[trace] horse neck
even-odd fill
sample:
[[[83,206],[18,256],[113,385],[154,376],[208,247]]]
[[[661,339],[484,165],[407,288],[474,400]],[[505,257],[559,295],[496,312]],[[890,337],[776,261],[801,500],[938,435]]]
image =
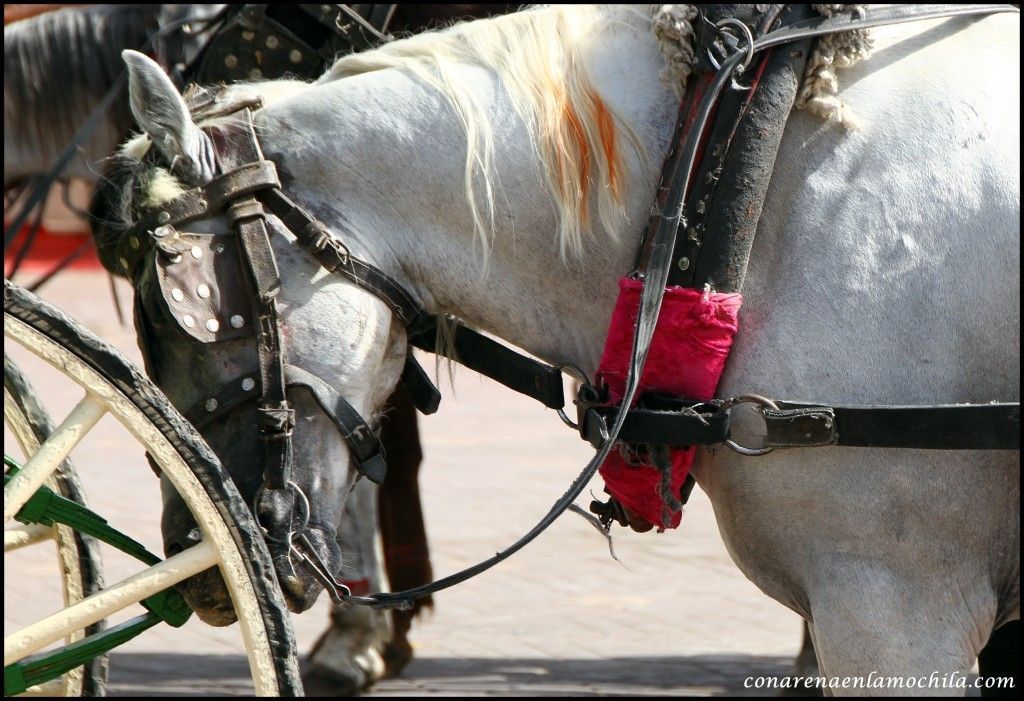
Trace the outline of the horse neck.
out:
[[[382,70],[325,84],[290,101],[280,115],[269,109],[267,139],[285,135],[288,144],[267,149],[298,177],[307,203],[321,202],[319,214],[337,227],[353,248],[411,286],[431,313],[449,313],[545,359],[576,364],[590,371],[595,370],[617,291],[617,279],[629,270],[648,211],[671,132],[676,99],[657,77],[663,63],[652,40],[639,43],[635,37],[620,37],[594,52],[592,71],[595,90],[643,142],[646,155],[622,148],[629,174],[624,197],[625,224],[617,241],[597,222],[584,236],[582,255],[561,256],[558,213],[544,182],[543,165],[529,133],[497,78],[484,68],[453,66],[493,121],[495,206],[490,251],[484,268],[484,252],[476,237],[463,183],[467,136],[447,100],[434,89],[403,70]],[[324,112],[332,113],[330,144],[319,138]]]

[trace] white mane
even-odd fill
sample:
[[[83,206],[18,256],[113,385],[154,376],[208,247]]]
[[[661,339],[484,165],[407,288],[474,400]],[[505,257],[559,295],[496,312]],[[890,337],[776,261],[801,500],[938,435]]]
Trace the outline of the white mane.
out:
[[[642,36],[650,32],[653,10],[643,6],[572,5],[542,7],[491,19],[456,24],[446,30],[421,34],[385,45],[377,50],[342,57],[316,82],[320,84],[367,72],[403,67],[442,93],[451,103],[466,132],[468,145],[464,181],[475,230],[486,252],[493,227],[494,197],[492,158],[494,140],[490,117],[467,86],[456,79],[452,69],[456,64],[488,68],[498,76],[518,114],[530,129],[559,217],[559,238],[562,255],[582,253],[583,233],[591,229],[590,199],[593,195],[602,227],[616,238],[623,227],[625,185],[630,181],[622,151],[623,140],[642,153],[642,144],[630,128],[615,115],[595,89],[587,68],[591,48],[611,31],[630,31]],[[476,193],[477,177],[484,183],[483,193]]]
[[[314,84],[284,80],[233,84],[230,90],[261,95],[265,106],[321,84],[369,72],[394,68],[405,69],[438,90],[452,105],[467,135],[464,185],[475,233],[481,242],[486,262],[494,225],[493,129],[490,117],[468,85],[458,79],[453,68],[460,65],[480,66],[495,73],[530,132],[558,215],[561,256],[582,254],[584,233],[591,230],[591,198],[595,200],[598,218],[609,235],[618,240],[624,226],[625,188],[630,179],[622,148],[623,141],[643,156],[643,143],[606,103],[595,88],[588,69],[590,50],[611,32],[624,31],[643,36],[653,32],[667,63],[662,79],[679,91],[693,68],[693,5],[565,5],[540,7],[490,19],[458,23],[442,31],[428,32],[384,45],[378,49],[342,57]],[[847,66],[866,56],[870,45],[865,33],[844,33],[827,46],[826,56],[817,45],[798,98],[798,106],[853,128],[857,121],[835,94],[834,68]],[[185,190],[172,174],[159,168],[146,189],[146,202],[151,205],[171,199]],[[139,158],[149,147],[149,139],[143,134],[125,143],[120,153]],[[823,12],[847,6],[814,6]],[[477,193],[478,182],[483,182],[483,193]]]

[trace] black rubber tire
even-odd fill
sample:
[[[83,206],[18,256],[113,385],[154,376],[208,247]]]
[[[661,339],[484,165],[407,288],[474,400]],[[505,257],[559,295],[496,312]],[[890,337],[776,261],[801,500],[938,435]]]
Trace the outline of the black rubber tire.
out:
[[[55,429],[55,425],[25,376],[14,362],[4,354],[4,387],[17,405],[38,443],[42,444]],[[94,538],[77,531],[73,531],[83,595],[86,597],[103,589],[102,562],[98,543]],[[91,660],[83,666],[81,695],[89,697],[105,696],[108,673],[108,656],[102,655]],[[65,459],[53,474],[59,493],[63,496],[83,505],[87,505],[83,488],[69,458]],[[106,621],[99,621],[85,628],[85,635],[91,635],[104,629]]]
[[[100,375],[146,416],[151,425],[159,431],[189,467],[218,511],[239,551],[249,556],[243,559],[259,605],[262,622],[271,648],[279,696],[302,696],[302,686],[298,671],[297,650],[288,610],[278,584],[270,556],[260,531],[246,505],[216,456],[199,434],[181,415],[159,389],[119,352],[56,308],[20,287],[5,280],[4,313],[20,321],[68,351]]]

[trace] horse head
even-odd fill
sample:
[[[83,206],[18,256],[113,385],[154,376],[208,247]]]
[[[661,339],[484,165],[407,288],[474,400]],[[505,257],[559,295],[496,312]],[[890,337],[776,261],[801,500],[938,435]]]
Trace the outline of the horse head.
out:
[[[292,611],[309,609],[322,588],[309,569],[295,562],[292,544],[298,537],[333,574],[342,567],[342,556],[335,538],[346,496],[358,474],[350,466],[350,450],[329,413],[343,395],[351,409],[375,426],[379,410],[396,382],[406,355],[405,333],[382,302],[357,286],[330,276],[301,251],[293,250],[281,221],[268,213],[265,223],[281,283],[279,291],[263,290],[275,306],[277,332],[286,380],[286,404],[269,412],[282,422],[279,435],[268,435],[262,388],[273,383],[257,350],[261,310],[247,290],[252,284],[225,210],[211,211],[172,222],[166,212],[231,168],[225,159],[232,147],[213,144],[239,117],[210,118],[210,93],[192,92],[188,99],[207,108],[193,110],[156,63],[139,53],[127,51],[131,109],[143,132],[114,157],[93,201],[94,231],[101,258],[110,271],[130,277],[135,287],[135,322],[149,373],[211,445],[270,536],[277,531],[276,572]],[[212,569],[184,584],[186,597],[205,621],[224,625],[235,619],[219,573]],[[195,544],[203,536],[179,497],[165,480],[162,528],[168,555]],[[283,449],[272,444],[288,434]]]

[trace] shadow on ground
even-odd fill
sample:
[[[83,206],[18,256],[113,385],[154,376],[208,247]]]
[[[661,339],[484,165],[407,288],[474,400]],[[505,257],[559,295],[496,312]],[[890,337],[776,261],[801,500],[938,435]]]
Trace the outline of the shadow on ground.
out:
[[[379,683],[369,696],[495,695],[538,696],[666,695],[673,694],[719,695],[777,695],[777,690],[756,690],[743,687],[746,677],[781,677],[787,674],[792,662],[789,658],[740,655],[700,655],[664,657],[615,657],[596,659],[421,658],[414,660],[400,677]],[[241,655],[213,655],[124,653],[112,656],[109,694],[116,696],[135,695],[156,696],[252,694],[247,660]],[[306,694],[334,696],[331,689],[310,689]]]

